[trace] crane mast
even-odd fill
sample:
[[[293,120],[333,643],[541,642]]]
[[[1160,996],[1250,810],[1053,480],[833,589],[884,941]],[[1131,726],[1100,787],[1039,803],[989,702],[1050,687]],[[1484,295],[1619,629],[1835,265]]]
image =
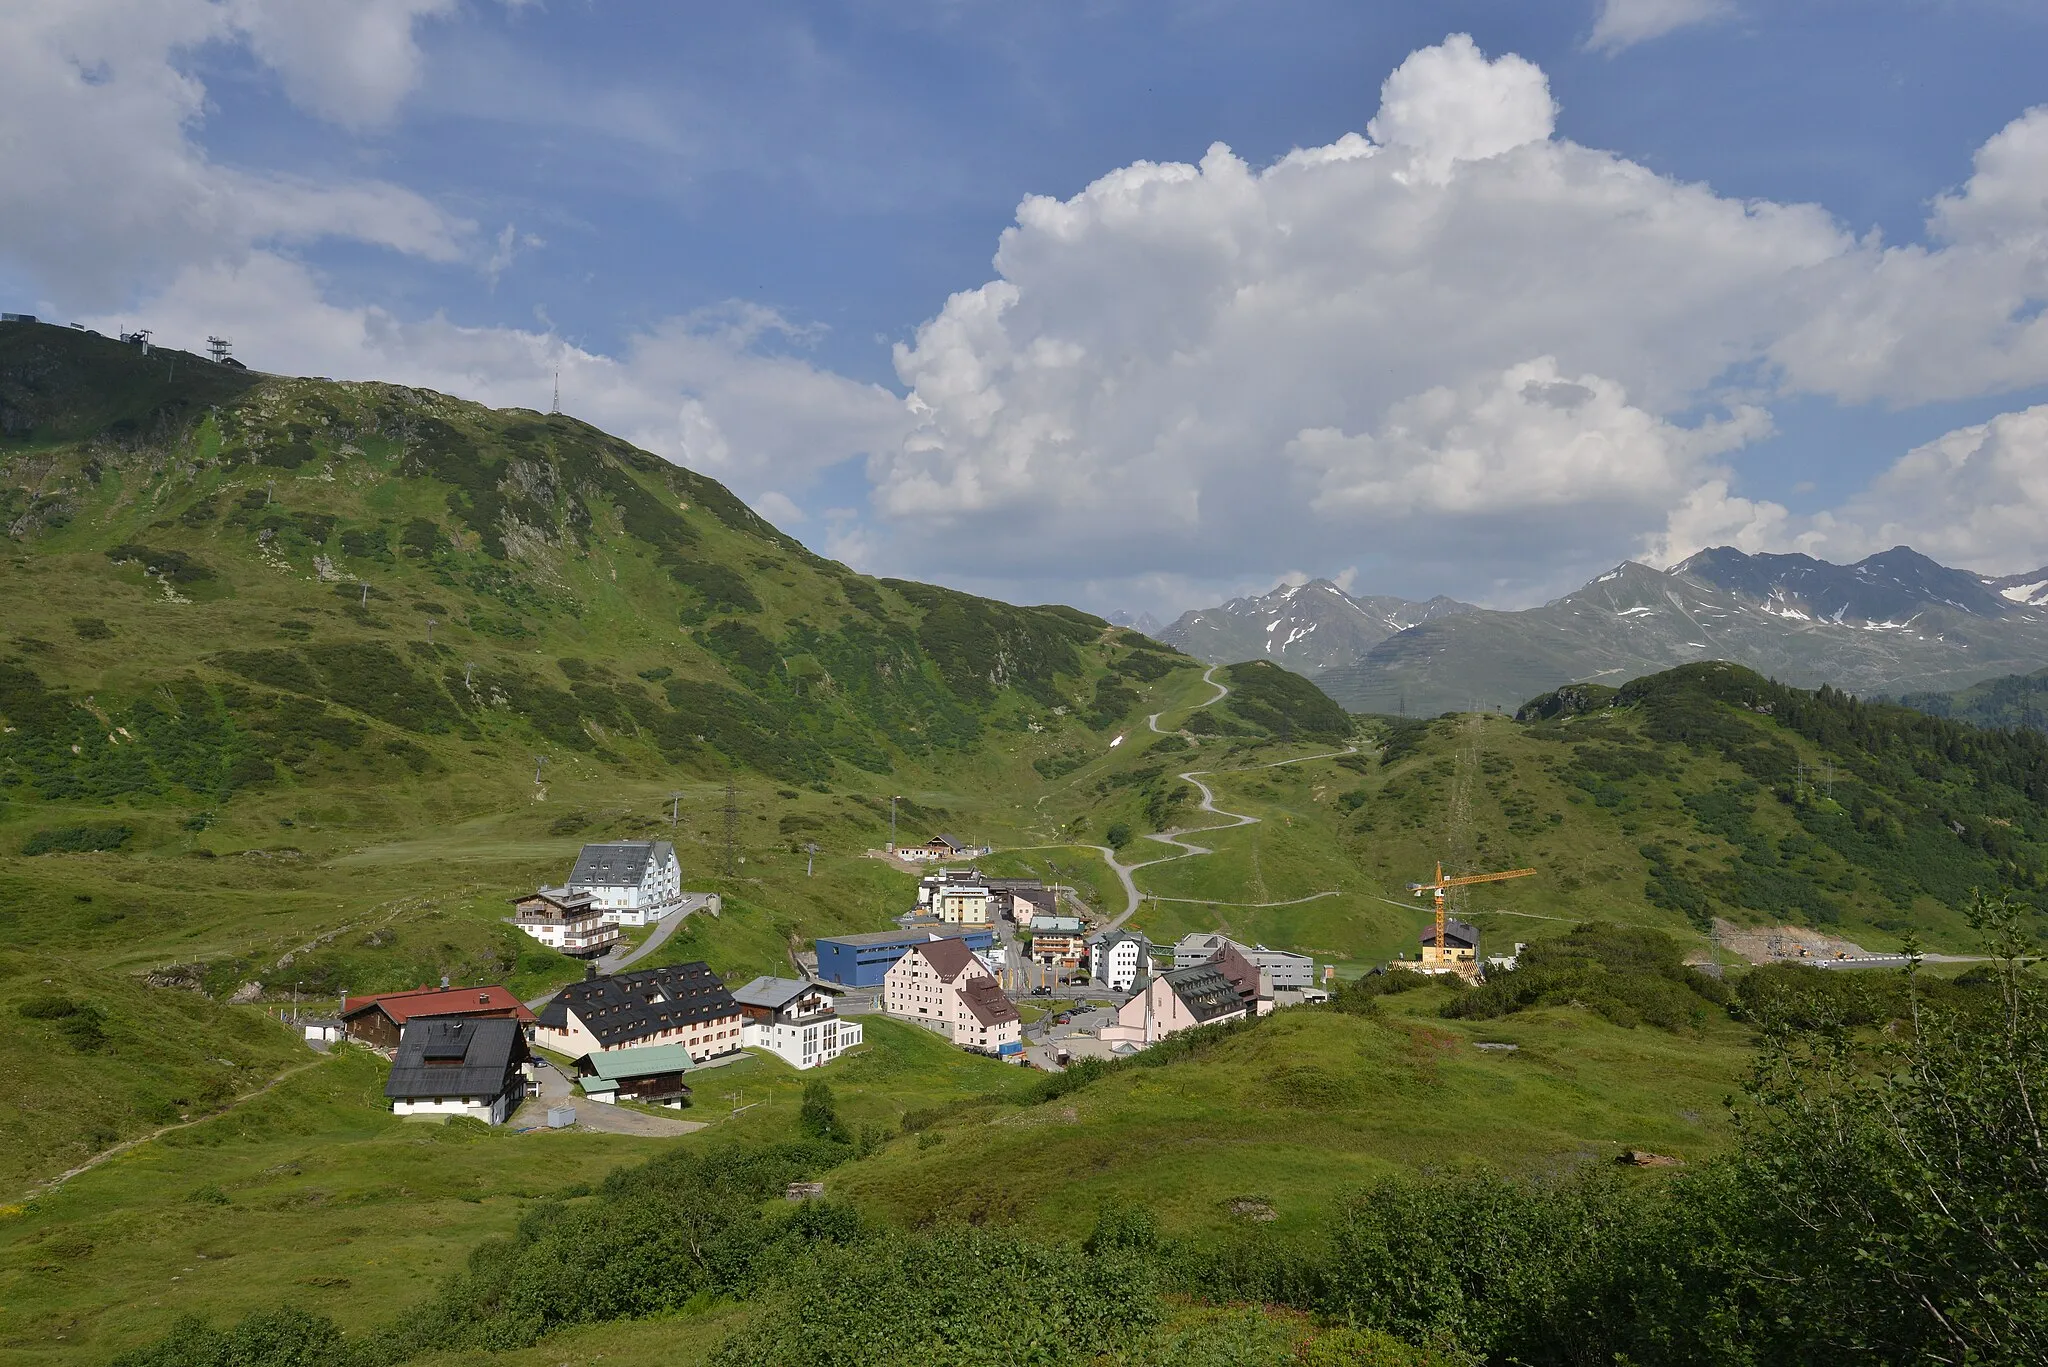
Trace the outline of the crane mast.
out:
[[[1447,910],[1447,892],[1450,888],[1502,881],[1534,875],[1537,871],[1533,868],[1445,877],[1442,862],[1437,862],[1435,879],[1429,883],[1410,884],[1408,889],[1418,897],[1426,890],[1433,894],[1435,918],[1435,947],[1441,957],[1445,949]]]

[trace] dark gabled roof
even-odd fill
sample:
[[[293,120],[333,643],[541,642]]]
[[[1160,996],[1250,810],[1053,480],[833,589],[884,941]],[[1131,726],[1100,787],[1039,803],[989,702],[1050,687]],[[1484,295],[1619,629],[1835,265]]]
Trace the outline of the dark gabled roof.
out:
[[[993,978],[977,978],[964,985],[960,991],[961,999],[980,1024],[990,1027],[1021,1019],[1019,1012]]]
[[[1452,918],[1447,918],[1445,924],[1445,940],[1453,947],[1476,948],[1479,942],[1479,933],[1473,926]],[[1419,942],[1425,946],[1436,947],[1435,927],[1433,923],[1423,929],[1419,936]]]
[[[1159,975],[1199,1024],[1244,1010],[1244,1003],[1237,989],[1220,969],[1212,963],[1167,971]]]
[[[552,1029],[566,1029],[568,1012],[572,1009],[587,1029],[607,1048],[641,1039],[661,1031],[738,1014],[738,1005],[722,981],[701,961],[616,975],[604,975],[574,983],[560,990],[540,1009],[539,1024]]]
[[[505,1091],[514,1069],[527,1058],[522,1025],[513,1019],[427,1017],[405,1023],[384,1095],[395,1100],[429,1097],[494,1097]]]
[[[673,846],[667,841],[645,842],[622,841],[586,844],[582,848],[568,882],[569,888],[638,886],[643,880],[650,862],[665,863],[673,857]]]
[[[948,834],[942,833],[934,836],[927,842],[928,846],[943,845],[956,850],[964,848],[962,842]]]
[[[927,941],[911,946],[910,953],[921,954],[944,979],[951,979],[977,957],[963,939],[955,936]]]

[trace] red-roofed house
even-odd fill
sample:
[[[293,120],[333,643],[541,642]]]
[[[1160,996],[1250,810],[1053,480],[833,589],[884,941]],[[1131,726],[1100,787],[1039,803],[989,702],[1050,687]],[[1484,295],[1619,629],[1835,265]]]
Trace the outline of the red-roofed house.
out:
[[[529,1028],[535,1019],[532,1013],[504,987],[495,985],[463,988],[426,987],[400,992],[346,998],[342,1018],[347,1038],[388,1050],[397,1048],[405,1022],[415,1018],[461,1017],[514,1019]]]

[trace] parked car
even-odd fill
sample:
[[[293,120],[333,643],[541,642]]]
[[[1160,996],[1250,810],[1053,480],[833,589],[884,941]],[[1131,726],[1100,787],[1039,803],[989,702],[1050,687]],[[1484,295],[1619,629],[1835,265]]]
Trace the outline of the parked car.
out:
[[[1049,986],[1041,985],[1031,989],[1030,995],[1036,997],[1048,997],[1052,995],[1052,990]]]

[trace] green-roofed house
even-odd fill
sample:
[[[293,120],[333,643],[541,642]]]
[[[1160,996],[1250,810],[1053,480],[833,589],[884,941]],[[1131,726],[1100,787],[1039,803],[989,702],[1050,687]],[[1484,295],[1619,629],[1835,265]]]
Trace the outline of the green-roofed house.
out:
[[[661,1044],[592,1052],[576,1060],[583,1093],[591,1100],[611,1104],[622,1098],[650,1104],[679,1108],[688,1104],[691,1090],[683,1077],[696,1066],[685,1044]]]

